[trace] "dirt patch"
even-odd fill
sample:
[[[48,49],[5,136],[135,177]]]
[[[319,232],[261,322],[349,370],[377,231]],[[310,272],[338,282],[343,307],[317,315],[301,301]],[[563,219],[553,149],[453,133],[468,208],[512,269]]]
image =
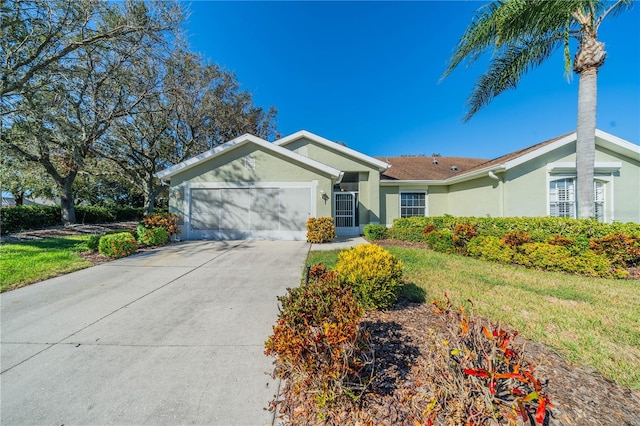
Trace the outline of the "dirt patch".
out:
[[[42,229],[26,231],[20,233],[8,234],[1,237],[1,242],[20,242],[38,240],[48,238],[81,235],[103,234],[104,233],[122,230],[135,230],[139,222],[135,221],[122,221],[105,224],[92,224],[88,225],[80,224],[76,224],[65,226],[59,226]]]

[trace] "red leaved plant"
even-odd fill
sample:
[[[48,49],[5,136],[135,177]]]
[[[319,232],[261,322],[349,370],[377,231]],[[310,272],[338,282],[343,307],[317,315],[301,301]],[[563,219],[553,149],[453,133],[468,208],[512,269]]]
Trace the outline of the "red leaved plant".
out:
[[[503,419],[513,424],[544,424],[549,414],[549,409],[552,405],[542,383],[534,374],[534,366],[524,359],[521,348],[514,343],[519,332],[501,327],[479,317],[467,314],[463,308],[454,309],[446,293],[444,301],[437,300],[432,303],[436,314],[441,315],[450,332],[450,338],[443,342],[450,361],[448,365],[453,367],[443,372],[438,385],[447,390],[441,394],[447,399],[437,403],[443,415],[450,418],[453,413],[447,413],[448,406],[455,406],[466,415],[464,424],[484,424],[490,421]],[[439,413],[434,410],[429,418],[434,421]],[[464,410],[459,409],[462,403]]]

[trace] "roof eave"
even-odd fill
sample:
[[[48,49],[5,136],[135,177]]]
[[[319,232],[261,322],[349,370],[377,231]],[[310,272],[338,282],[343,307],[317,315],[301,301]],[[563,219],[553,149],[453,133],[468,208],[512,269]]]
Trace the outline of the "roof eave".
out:
[[[378,171],[382,172],[388,169],[391,165],[387,163],[334,142],[305,130],[301,130],[299,131],[273,142],[275,144],[279,146],[284,146],[297,140],[304,138],[321,144],[348,155],[375,167]]]
[[[248,143],[253,143],[257,145],[298,162],[309,166],[328,175],[332,178],[339,179],[343,173],[339,170],[334,168],[271,143],[265,140],[250,134],[246,134],[218,146],[197,156],[184,161],[159,172],[153,175],[162,180],[166,180],[177,174],[188,170],[227,151],[238,147]]]

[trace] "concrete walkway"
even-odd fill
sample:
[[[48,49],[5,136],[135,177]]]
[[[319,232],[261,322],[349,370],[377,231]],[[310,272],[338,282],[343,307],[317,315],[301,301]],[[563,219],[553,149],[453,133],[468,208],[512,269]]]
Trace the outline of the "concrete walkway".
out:
[[[317,244],[311,244],[311,251],[321,251],[325,250],[346,249],[351,248],[358,245],[369,243],[366,239],[361,236],[340,236],[335,239],[329,243]]]
[[[176,244],[59,277],[0,295],[0,352],[1,356],[0,423],[4,425],[49,424],[53,425],[88,424],[176,424],[243,425],[270,424],[274,416],[263,409],[278,391],[279,383],[269,376],[273,369],[272,360],[263,355],[263,345],[278,315],[276,295],[286,294],[286,288],[298,285],[309,244],[302,242],[249,241],[213,242],[207,241]]]

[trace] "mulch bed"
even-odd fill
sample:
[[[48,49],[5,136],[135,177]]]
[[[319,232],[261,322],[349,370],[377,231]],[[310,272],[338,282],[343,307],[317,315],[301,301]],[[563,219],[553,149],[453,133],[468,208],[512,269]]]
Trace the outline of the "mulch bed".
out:
[[[433,332],[445,339],[440,318],[433,311],[432,305],[401,300],[394,309],[386,311],[373,311],[366,314],[360,324],[370,333],[375,359],[374,379],[369,389],[362,397],[357,407],[350,405],[336,408],[331,419],[323,424],[384,425],[402,425],[421,426],[421,414],[430,400],[424,398],[424,389],[419,385],[430,382],[425,366],[432,361],[430,347],[433,337]],[[616,384],[590,368],[566,361],[551,348],[518,337],[518,344],[523,345],[525,358],[535,365],[536,376],[546,381],[545,390],[554,406],[548,419],[548,425],[613,425],[640,426],[640,390],[633,390]],[[281,392],[279,410],[282,422],[299,425],[321,424],[316,415],[314,396],[297,393],[285,384]],[[398,241],[375,241],[383,246],[396,245],[415,248],[426,248],[426,244]],[[452,419],[438,419],[437,424],[459,424]],[[637,268],[631,273],[635,279],[639,276]]]
[[[403,299],[393,310],[368,312],[361,324],[370,332],[376,363],[374,379],[371,388],[362,398],[359,407],[350,406],[338,407],[332,420],[324,424],[420,425],[421,413],[428,403],[420,384],[429,382],[430,378],[425,374],[425,363],[431,362],[429,347],[431,341],[430,330],[434,330],[437,336],[443,326],[429,304],[416,304]],[[567,362],[557,353],[543,345],[518,339],[523,344],[525,357],[536,366],[536,376],[546,380],[546,391],[555,407],[551,411],[549,425],[640,425],[640,392],[617,385],[589,368]],[[313,413],[315,401],[313,395],[296,394],[293,390],[285,385],[281,393],[282,404],[279,408],[284,423],[303,425],[322,424]],[[458,424],[450,418],[440,424]]]

